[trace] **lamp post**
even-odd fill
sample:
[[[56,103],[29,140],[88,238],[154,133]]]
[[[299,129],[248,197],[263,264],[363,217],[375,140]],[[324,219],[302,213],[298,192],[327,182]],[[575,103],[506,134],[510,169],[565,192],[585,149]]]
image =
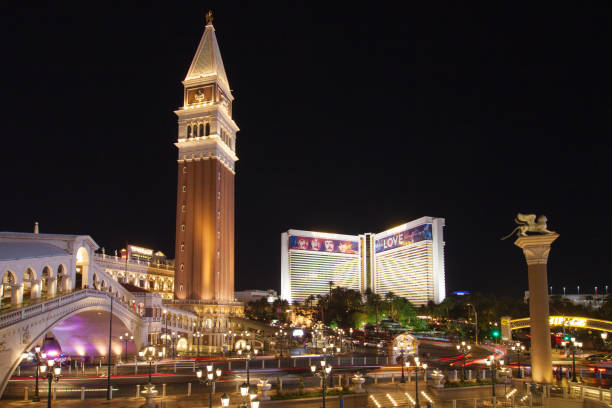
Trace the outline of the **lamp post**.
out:
[[[127,332],[125,334],[120,336],[120,340],[124,342],[125,344],[125,352],[126,364],[128,361],[128,343],[129,341],[133,341],[134,337]]]
[[[406,381],[404,373],[405,358],[404,354],[408,351],[408,348],[406,347],[404,342],[400,342],[398,346],[394,346],[393,349],[395,351],[399,351],[400,355],[401,374],[401,378],[400,383],[405,383]]]
[[[478,342],[478,316],[477,311],[474,305],[470,303],[468,303],[467,306],[471,306],[473,309],[475,316],[475,343],[477,346]]]
[[[216,382],[222,375],[222,370],[218,367],[213,373],[213,363],[206,366],[207,371],[205,379],[203,376],[203,372],[201,369],[196,372],[197,380],[202,384],[209,386],[209,408],[212,408],[212,399],[214,387]]]
[[[322,380],[322,396],[323,408],[325,408],[326,404],[327,377],[331,374],[332,369],[332,365],[327,365],[325,360],[320,360],[320,369],[321,370],[317,371],[317,365],[311,365],[311,372],[315,375],[319,376]]]
[[[424,373],[428,366],[426,363],[421,363],[419,357],[414,357],[415,369],[415,407],[419,407],[419,400],[418,381],[419,367],[423,368]],[[409,368],[410,364],[409,362],[406,362],[406,367]]]
[[[39,378],[41,366],[42,361],[46,358],[46,353],[41,352],[41,346],[36,346],[34,349],[34,356],[31,358],[36,362],[35,383],[35,392],[33,398],[33,402],[40,402],[39,391]]]
[[[492,393],[492,397],[495,398],[496,397],[495,390],[496,376],[497,364],[498,364],[493,355],[491,356],[485,360],[486,365],[491,368],[491,373]],[[502,368],[504,364],[504,360],[500,360],[499,364]]]
[[[200,338],[201,338],[203,334],[198,331],[199,332],[196,332],[195,336],[197,340],[197,347],[196,356],[200,357],[199,356],[200,348]]]
[[[285,337],[286,337],[288,333],[286,330],[280,329],[279,331],[275,332],[276,338],[277,336],[279,340],[280,350],[280,358],[284,357],[283,356],[283,346],[285,341]]]
[[[155,347],[149,346],[143,351],[139,351],[139,357],[144,361],[148,362],[149,366],[149,385],[152,385],[152,364],[157,361],[163,357],[163,351],[158,351],[156,355]]]
[[[577,342],[575,337],[571,337],[571,342],[564,341],[560,344],[565,347],[569,345],[570,350],[572,353],[572,382],[577,382],[576,374],[575,357],[576,350],[582,347],[583,346],[582,342]]]
[[[222,406],[223,408],[227,408],[229,405],[230,400],[229,396],[225,393],[221,396],[221,400]]]
[[[517,357],[518,372],[517,377],[519,378],[523,378],[520,362],[520,356],[521,352],[524,352],[525,348],[525,346],[520,344],[520,342],[517,342],[510,348],[514,351],[516,351]]]
[[[61,374],[61,366],[54,367],[55,361],[51,359],[47,360],[47,365],[41,365],[40,368],[41,373],[45,375],[48,381],[48,396],[47,407],[51,408],[51,404],[52,382],[58,382]]]
[[[456,345],[457,350],[461,352],[463,357],[462,374],[463,380],[465,380],[465,371],[466,355],[471,349],[471,345],[466,344],[466,343],[467,342],[463,341],[461,343]]]
[[[258,354],[259,350],[257,349],[252,349],[250,344],[247,344],[247,345],[237,351],[238,355],[241,356],[244,354],[245,364],[246,364],[247,378],[247,383],[249,387],[250,385],[250,377],[249,364],[250,360],[254,359],[257,354]]]
[[[164,309],[163,312],[164,316],[165,328],[165,333],[164,342],[165,352],[167,356],[168,344],[168,314],[166,309]]]
[[[172,332],[171,337],[172,356],[173,361],[175,358],[175,346],[176,338],[179,336],[175,333],[177,332]]]

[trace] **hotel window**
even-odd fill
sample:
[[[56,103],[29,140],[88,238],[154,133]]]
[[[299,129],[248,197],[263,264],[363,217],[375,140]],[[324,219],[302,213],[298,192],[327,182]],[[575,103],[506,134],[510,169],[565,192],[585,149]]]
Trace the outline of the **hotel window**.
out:
[[[208,136],[210,135],[210,125],[208,122],[206,125],[205,131],[205,135]]]
[[[181,231],[185,231],[185,224],[181,224]]]
[[[219,192],[217,192],[217,199],[220,199],[221,197],[221,193]]]
[[[183,192],[186,192],[187,190],[187,188],[184,184],[182,188]]]
[[[183,172],[184,174],[187,173],[187,167],[185,167],[187,166],[183,167]]]
[[[184,270],[184,264],[180,264],[180,270]]]
[[[180,249],[181,252],[184,252],[185,246],[184,244],[181,244]]]
[[[205,125],[201,124],[199,126],[199,136],[204,136],[204,126]]]
[[[187,128],[187,138],[191,138],[192,134],[192,129],[190,125]]]
[[[183,213],[186,212],[186,205],[182,205],[181,208],[181,210]]]

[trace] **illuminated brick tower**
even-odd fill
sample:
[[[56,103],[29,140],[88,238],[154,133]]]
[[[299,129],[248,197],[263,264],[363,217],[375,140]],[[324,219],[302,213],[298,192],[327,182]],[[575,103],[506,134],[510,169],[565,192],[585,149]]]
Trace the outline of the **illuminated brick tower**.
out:
[[[206,15],[207,24],[184,82],[184,105],[175,112],[178,118],[178,172],[176,227],[175,300],[200,301],[193,303],[227,305],[234,301],[234,185],[236,154],[236,133],[239,129],[232,117],[232,97],[212,23],[212,12]]]

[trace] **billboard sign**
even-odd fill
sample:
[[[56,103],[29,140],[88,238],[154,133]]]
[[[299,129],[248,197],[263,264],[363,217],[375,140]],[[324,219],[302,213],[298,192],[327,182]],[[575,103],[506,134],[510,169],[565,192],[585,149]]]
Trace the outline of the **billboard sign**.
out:
[[[378,253],[388,250],[403,246],[407,246],[420,241],[428,240],[432,240],[432,224],[424,224],[416,227],[392,234],[383,238],[375,240],[375,252]]]
[[[355,241],[337,240],[324,238],[296,236],[289,236],[289,249],[305,250],[312,251],[334,253],[354,254],[358,254],[359,250],[359,242]]]

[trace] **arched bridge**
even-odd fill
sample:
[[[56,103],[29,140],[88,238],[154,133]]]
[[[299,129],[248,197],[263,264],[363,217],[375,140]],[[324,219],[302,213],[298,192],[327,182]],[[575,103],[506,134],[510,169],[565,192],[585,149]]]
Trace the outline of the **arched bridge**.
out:
[[[550,326],[560,326],[573,327],[612,332],[612,321],[603,320],[586,317],[562,316],[550,316]],[[502,319],[502,327],[509,322],[510,328],[511,330],[515,330],[530,327],[530,318],[519,318],[521,319],[507,320]]]
[[[0,395],[2,394],[10,377],[21,361],[22,355],[25,351],[29,351],[48,331],[75,315],[90,312],[105,312],[110,313],[112,300],[112,313],[114,321],[121,324],[135,334],[136,343],[142,343],[141,333],[142,320],[138,314],[126,304],[116,299],[116,295],[93,289],[84,289],[29,306],[6,312],[0,315]]]

